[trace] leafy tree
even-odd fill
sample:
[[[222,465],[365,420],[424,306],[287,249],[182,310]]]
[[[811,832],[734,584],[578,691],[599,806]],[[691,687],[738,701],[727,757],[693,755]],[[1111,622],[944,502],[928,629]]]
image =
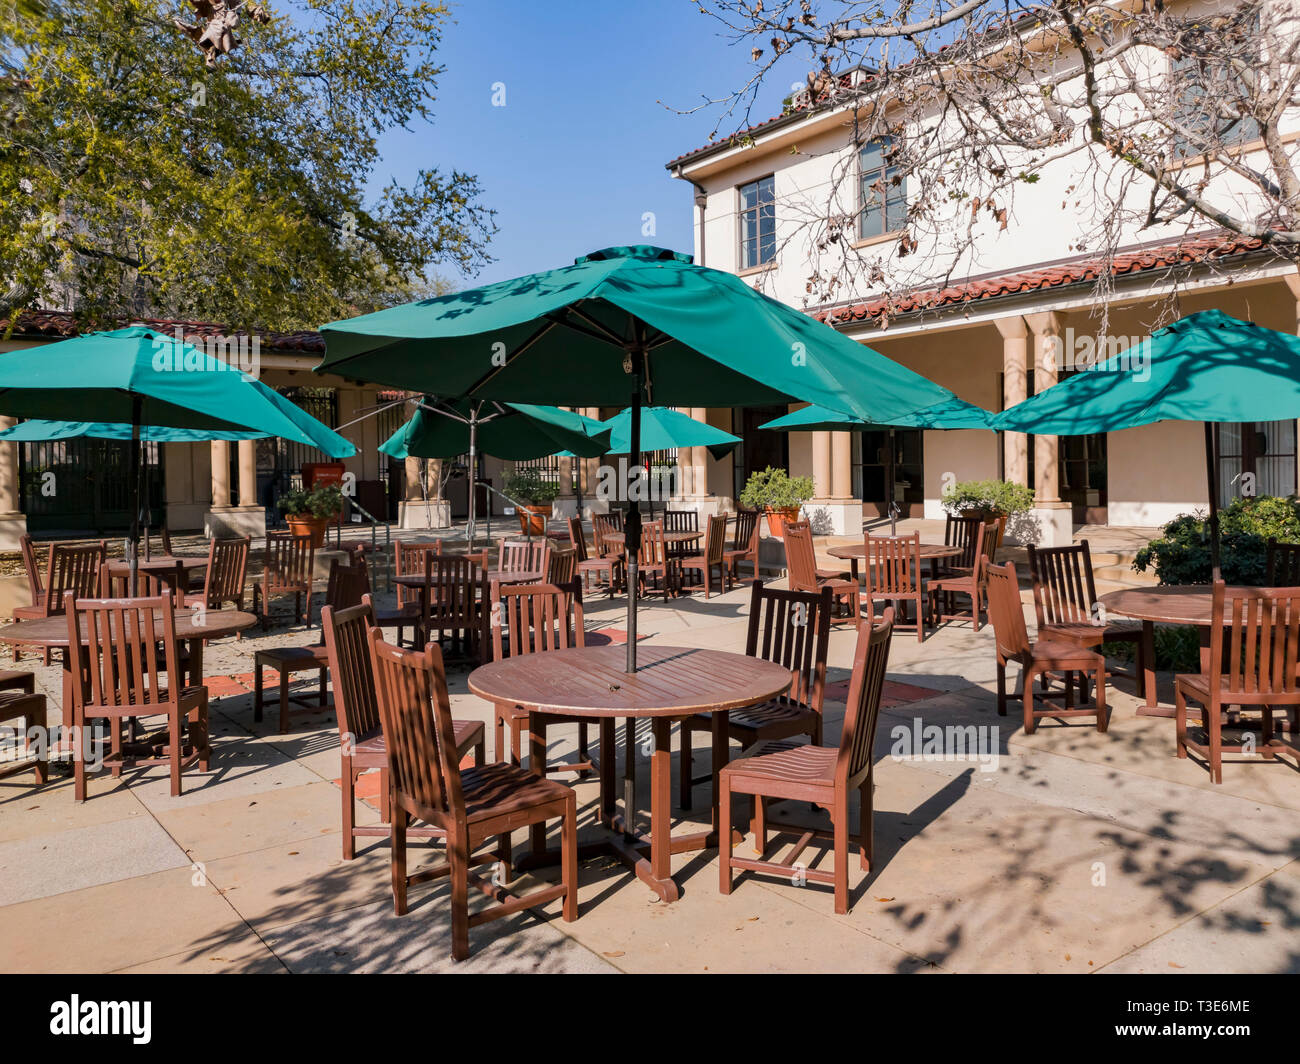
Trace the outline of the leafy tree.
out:
[[[371,198],[365,188],[379,163],[378,139],[387,131],[431,118],[439,67],[434,57],[448,13],[444,4],[422,0],[279,0],[273,8],[206,0],[19,0],[0,6],[0,314],[40,305],[69,306],[91,321],[145,315],[216,320],[237,327],[301,328],[397,302],[434,284],[428,270],[449,266],[468,272],[483,262],[495,225],[474,177],[458,171],[420,170],[408,186],[392,181]]]

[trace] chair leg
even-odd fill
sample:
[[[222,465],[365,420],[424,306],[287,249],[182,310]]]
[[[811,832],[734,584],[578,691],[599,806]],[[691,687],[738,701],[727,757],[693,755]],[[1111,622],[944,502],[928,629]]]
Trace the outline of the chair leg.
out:
[[[848,913],[848,811],[847,798],[843,797],[842,804],[833,809],[833,842],[835,913],[840,916]]]
[[[344,756],[342,760],[340,781],[342,796],[342,860],[352,860],[355,856],[355,846],[353,833],[354,821],[354,793],[355,777],[351,758]]]
[[[264,703],[263,666],[260,656],[255,656],[254,667],[254,721],[259,722],[263,720]]]
[[[393,810],[391,833],[391,873],[395,915],[400,916],[405,915],[407,911],[406,840],[408,813],[404,808],[398,807]]]
[[[289,710],[289,687],[290,675],[287,670],[281,670],[279,674],[279,694],[280,698],[279,715],[279,730],[282,734],[288,732]]]
[[[762,858],[766,853],[768,842],[766,820],[766,796],[757,794],[752,797],[754,803],[751,829],[754,835],[754,847],[757,854]],[[720,820],[720,825],[728,822]]]
[[[693,730],[688,720],[683,720],[680,727],[679,737],[680,747],[679,770],[679,805],[682,810],[692,809],[693,751]]]
[[[996,667],[997,679],[997,711],[999,716],[1007,716],[1006,670],[1006,666],[1004,662],[999,660]]]
[[[1035,730],[1033,680],[1033,673],[1026,669],[1022,675],[1023,695],[1023,725],[1026,735],[1033,734]]]
[[[724,895],[730,895],[732,888],[731,862],[732,854],[732,832],[729,827],[732,823],[731,806],[731,790],[729,776],[723,775],[720,782],[719,811],[719,890]]]
[[[324,708],[327,704],[328,668],[321,668],[318,672],[318,704]]]
[[[171,797],[178,797],[182,794],[181,773],[182,743],[182,724],[179,707],[176,707],[169,722],[169,754],[171,786]]]
[[[1108,722],[1105,683],[1105,669],[1104,665],[1096,669],[1095,694],[1095,701],[1097,713],[1097,731],[1103,733],[1107,732]]]
[[[467,959],[469,955],[468,926],[468,857],[465,841],[450,834],[447,840],[447,851],[450,864],[452,939],[452,955],[454,960],[459,961]]]
[[[1222,784],[1222,746],[1221,723],[1222,713],[1218,705],[1206,706],[1205,711],[1208,721],[1210,764],[1214,783]]]
[[[874,783],[869,777],[859,786],[860,808],[859,843],[861,869],[866,872],[870,871],[874,862],[874,806],[873,797]]]
[[[505,744],[505,721],[503,708],[499,704],[494,707],[494,751],[497,763],[502,763],[508,760]]]
[[[1186,759],[1188,755],[1186,746],[1187,728],[1187,705],[1185,696],[1181,686],[1175,683],[1175,717],[1176,739],[1176,754],[1179,759]]]
[[[561,838],[562,862],[562,879],[565,889],[563,908],[563,921],[568,922],[576,921],[578,914],[577,885],[577,857],[576,796],[571,790],[567,799],[562,825]]]

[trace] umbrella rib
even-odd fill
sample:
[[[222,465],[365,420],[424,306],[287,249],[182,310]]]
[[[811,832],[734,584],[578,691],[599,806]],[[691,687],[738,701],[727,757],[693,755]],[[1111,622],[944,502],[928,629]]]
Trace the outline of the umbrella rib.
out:
[[[621,349],[626,348],[626,341],[615,332],[602,323],[572,306],[562,307],[563,313],[572,314],[590,326],[590,329],[585,329],[561,317],[550,318],[558,324],[594,339],[608,343]]]
[[[465,395],[470,395],[487,384],[504,369],[509,367],[513,361],[542,339],[558,323],[548,316],[546,323],[532,334],[511,354],[506,359],[503,365],[495,368],[490,372],[476,381],[465,390]]]

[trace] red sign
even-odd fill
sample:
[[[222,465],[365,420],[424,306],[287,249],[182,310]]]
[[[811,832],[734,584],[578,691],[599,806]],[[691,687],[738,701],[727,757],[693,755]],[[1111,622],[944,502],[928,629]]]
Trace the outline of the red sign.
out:
[[[343,488],[346,469],[345,464],[341,462],[316,462],[312,463],[304,463],[301,470],[304,489],[309,491],[316,487],[323,486],[331,486]],[[341,511],[336,522],[341,525],[343,520],[343,515]]]

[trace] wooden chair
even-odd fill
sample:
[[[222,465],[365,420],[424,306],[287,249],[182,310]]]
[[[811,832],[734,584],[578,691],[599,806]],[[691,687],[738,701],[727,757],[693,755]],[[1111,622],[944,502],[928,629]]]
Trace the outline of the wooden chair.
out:
[[[956,516],[946,513],[944,545],[960,547],[960,553],[943,560],[936,572],[936,577],[952,575],[960,575],[974,567],[981,544],[984,522],[983,518],[976,516]]]
[[[1270,538],[1267,544],[1267,560],[1265,586],[1274,587],[1293,587],[1300,586],[1300,544],[1288,543],[1279,543],[1276,539]]]
[[[327,687],[329,676],[327,647],[322,633],[321,641],[313,646],[277,647],[256,651],[254,662],[254,721],[262,721],[264,709],[264,669],[271,669],[276,673],[279,695],[279,715],[278,732],[283,733],[289,730],[295,705],[305,707],[304,711],[318,712],[327,706]],[[336,611],[359,606],[370,590],[367,568],[363,560],[344,561],[332,557],[330,567],[325,602]],[[318,688],[314,704],[302,696],[291,695],[289,689],[293,675],[310,671],[317,672]]]
[[[45,695],[36,692],[34,675],[27,672],[8,670],[0,672],[0,724],[17,732],[16,738],[23,742],[23,754],[0,764],[0,779],[32,769],[38,786],[48,781],[48,758],[50,738],[47,722],[47,705]]]
[[[1027,548],[1039,638],[1073,643],[1092,648],[1109,641],[1136,643],[1137,658],[1135,678],[1139,695],[1145,695],[1146,650],[1141,622],[1101,622],[1093,613],[1098,600],[1088,540],[1076,544],[1051,548],[1038,548],[1031,544]]]
[[[673,563],[667,553],[662,521],[648,521],[643,524],[641,544],[638,554],[638,575],[643,595],[652,577],[662,588],[665,604],[668,600],[672,589],[673,575]]]
[[[720,888],[723,895],[731,893],[733,870],[740,869],[789,879],[799,857],[815,837],[832,839],[833,870],[800,869],[807,881],[834,885],[834,913],[848,913],[849,795],[857,790],[860,805],[858,841],[862,871],[872,871],[874,794],[873,746],[892,634],[893,609],[887,608],[878,627],[860,626],[839,746],[773,744],[756,748],[753,754],[730,762],[720,773]],[[811,802],[828,810],[832,825],[830,832],[768,821],[765,802],[783,799]],[[731,837],[732,797],[736,795],[753,795],[754,813],[751,825],[758,859],[734,857]],[[799,835],[792,851],[781,861],[767,861],[768,829]]]
[[[1300,683],[1296,674],[1300,661],[1300,586],[1274,588],[1226,587],[1221,579],[1213,585],[1208,672],[1175,676],[1177,756],[1185,760],[1189,749],[1204,759],[1214,784],[1222,784],[1222,753],[1257,753],[1265,760],[1273,760],[1282,750],[1300,758],[1300,749],[1279,739],[1274,729],[1273,708],[1284,707],[1293,714],[1300,705]],[[1224,711],[1229,707],[1259,707],[1262,714],[1262,735],[1260,743],[1223,744]],[[1199,738],[1188,735],[1188,700],[1203,707]]]
[[[1031,643],[1028,636],[1014,563],[991,565],[986,570],[988,606],[995,632],[997,667],[997,703],[999,716],[1007,713],[1006,667],[1009,662],[1019,662],[1022,668],[1023,723],[1026,734],[1033,734],[1038,718],[1095,717],[1097,731],[1106,732],[1108,720],[1105,698],[1105,661],[1101,654],[1074,643],[1043,638]],[[1033,679],[1046,673],[1064,673],[1065,683],[1063,695],[1043,692],[1036,697],[1045,700],[1062,696],[1064,707],[1037,708]],[[1074,708],[1073,674],[1077,672],[1092,676],[1096,685],[1093,708]]]
[[[106,558],[106,544],[101,541],[98,545],[73,546],[51,545],[44,585],[46,617],[64,613],[66,597],[70,592],[77,599],[96,597],[100,592],[100,581]]]
[[[576,579],[577,571],[577,558],[576,551],[571,548],[560,549],[552,548],[547,552],[547,567],[545,571],[544,582],[553,585],[568,585]]]
[[[740,581],[739,566],[742,562],[748,562],[752,568],[751,579],[759,579],[759,545],[760,539],[759,512],[741,508],[734,515],[734,525],[730,549],[724,550],[724,560],[727,566],[730,580],[733,584]]]
[[[155,597],[166,594],[172,597],[177,608],[184,608],[185,602],[187,579],[184,567],[179,560],[167,570],[153,568],[148,571],[140,570],[136,576],[136,586],[132,588],[129,572],[118,569],[115,573],[109,563],[102,564],[97,594],[104,597],[124,598],[131,597]]]
[[[822,742],[822,713],[832,609],[832,591],[827,587],[816,593],[769,588],[759,579],[753,583],[745,654],[776,663],[792,670],[790,690],[770,701],[731,711],[728,717],[728,736],[747,748],[756,743],[782,740],[806,735],[813,744]],[[692,738],[695,732],[712,732],[712,714],[702,713],[682,720],[679,783],[679,804],[683,810],[692,808],[692,787],[715,775],[695,777],[692,768],[693,753]]]
[[[165,523],[158,531],[159,547],[158,553],[162,556],[167,557],[174,555],[169,529]],[[151,529],[146,528],[142,538],[143,556],[147,559],[151,559],[153,555],[152,541],[153,537]]]
[[[699,513],[693,510],[679,511],[670,510],[665,507],[662,517],[664,532],[699,532]],[[699,549],[690,544],[682,543],[680,544],[669,544],[667,548],[669,556],[674,562],[679,562],[688,552]]]
[[[929,581],[929,589],[936,604],[936,624],[956,619],[962,615],[951,612],[951,598],[955,593],[970,596],[973,631],[979,631],[981,624],[981,604],[984,597],[983,583],[985,568],[993,564],[998,538],[998,526],[996,522],[982,524],[980,534],[976,541],[976,551],[973,557],[973,564],[968,567],[963,563],[967,553],[962,556],[963,564],[950,566],[943,575]]]
[[[306,624],[311,627],[312,580],[314,569],[314,552],[310,536],[297,536],[287,533],[268,532],[264,555],[265,559],[263,575],[253,586],[252,611],[260,615],[263,632],[269,627],[272,596],[283,594],[293,594],[295,623],[303,621],[302,600],[306,596]]]
[[[251,537],[211,539],[202,592],[187,595],[185,601],[186,606],[218,610],[222,609],[226,602],[232,602],[237,610],[243,610],[248,557],[251,549]]]
[[[860,619],[859,584],[847,574],[817,568],[810,524],[806,521],[787,522],[783,540],[787,561],[789,590],[819,593],[824,588],[829,588],[836,603],[847,609],[849,617],[856,626]]]
[[[487,573],[477,560],[463,556],[443,556],[426,553],[424,558],[426,594],[422,596],[417,631],[417,642],[422,645],[432,641],[442,644],[446,639],[449,650],[454,650],[460,660],[482,664],[491,659],[487,645],[489,637],[490,585]]]
[[[593,541],[597,557],[605,557],[611,555],[621,556],[625,555],[625,545],[605,539],[610,533],[623,531],[623,527],[621,511],[613,511],[607,514],[593,514],[592,518],[593,532]]]
[[[582,580],[585,588],[589,587],[589,580],[592,574],[596,574],[598,580],[601,575],[605,577],[607,592],[612,598],[620,581],[624,559],[621,554],[598,555],[592,558],[588,554],[580,520],[574,516],[568,520],[570,542],[574,550],[577,574]]]
[[[364,596],[361,604],[337,611],[328,604],[322,610],[322,626],[340,735],[341,767],[343,860],[352,860],[355,855],[356,837],[390,837],[388,754],[381,728],[368,635],[374,612],[369,594]],[[361,773],[373,770],[380,771],[381,826],[357,826],[355,816],[355,785]],[[452,719],[453,741],[459,762],[472,751],[477,767],[485,763],[485,727],[481,721]],[[407,827],[408,836],[442,838],[446,834],[440,827]]]
[[[24,565],[31,605],[14,606],[12,617],[15,622],[48,617],[44,584],[33,540],[25,532],[19,539],[21,555]],[[20,660],[23,649],[18,643],[12,646],[12,660],[16,662]],[[50,652],[48,648],[41,651],[43,665],[50,665]]]
[[[465,960],[469,954],[469,928],[563,897],[563,917],[566,922],[577,919],[576,795],[571,788],[505,762],[459,769],[441,651],[434,644],[417,653],[386,643],[377,627],[369,636],[377,699],[389,764],[389,806],[392,817],[391,867],[395,914],[406,914],[408,886],[444,876],[450,876],[453,960]],[[561,819],[562,884],[537,890],[526,896],[513,895],[497,883],[512,879],[512,830]],[[444,830],[447,862],[408,876],[406,857],[407,824],[412,817]],[[471,883],[499,903],[471,914],[468,907],[468,888]],[[497,865],[491,881],[481,879],[472,869],[483,864]],[[495,839],[494,851],[478,852]]]
[[[403,632],[409,626],[414,634],[419,622],[420,606],[420,591],[416,588],[396,584],[396,607],[392,609],[376,609],[373,622],[382,628],[396,628],[396,641],[400,646],[404,643]],[[400,540],[394,542],[394,575],[416,575],[424,572],[424,559],[426,554],[441,555],[443,544],[441,540],[417,543],[404,543]]]
[[[74,800],[86,800],[86,772],[92,724],[98,719],[107,722],[111,751],[103,761],[117,777],[122,769],[141,764],[168,764],[173,798],[182,794],[181,770],[197,762],[200,771],[209,771],[211,752],[208,723],[208,693],[205,686],[182,687],[178,681],[182,674],[175,627],[173,595],[119,599],[79,599],[70,592],[64,597],[69,629],[70,674],[84,681],[67,685],[72,694],[71,722],[79,741],[74,741]],[[158,717],[166,718],[153,732],[138,733],[133,726],[129,739],[122,736],[122,725],[126,719]],[[83,627],[86,633],[85,645],[78,633]]]
[[[874,536],[869,533],[865,534],[865,588],[863,595],[866,601],[868,621],[874,622],[874,601],[881,599],[894,602],[897,615],[906,616],[906,611],[901,608],[902,603],[910,601],[914,605],[918,643],[924,641],[926,602],[929,592],[922,575],[920,552],[920,532],[907,536]]]
[[[525,572],[535,571],[545,573],[551,548],[546,539],[503,541],[499,549],[497,571],[502,573]]]
[[[566,584],[497,585],[491,608],[491,641],[493,660],[585,646],[585,639],[581,587],[576,579]],[[526,708],[510,703],[495,703],[494,708],[496,760],[521,765],[522,732],[530,728],[530,713]],[[583,777],[594,768],[589,752],[588,720],[551,717],[552,721],[579,724],[578,762],[546,764],[544,773],[576,772]],[[509,751],[507,756],[506,729],[509,728]]]
[[[720,593],[725,593],[727,589],[727,572],[724,554],[726,542],[726,532],[727,518],[723,516],[709,516],[706,528],[705,545],[702,553],[682,556],[678,563],[680,571],[697,570],[701,572],[706,600],[710,596],[714,569],[717,567]]]

